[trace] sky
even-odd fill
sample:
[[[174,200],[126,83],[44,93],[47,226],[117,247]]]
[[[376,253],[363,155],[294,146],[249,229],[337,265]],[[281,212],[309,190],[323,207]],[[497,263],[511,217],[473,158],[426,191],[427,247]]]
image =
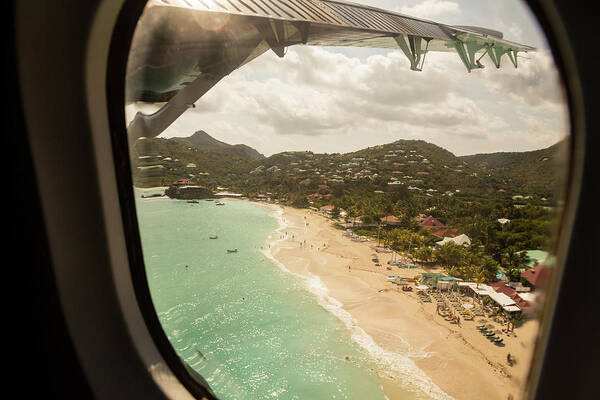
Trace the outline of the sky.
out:
[[[505,55],[500,70],[495,68],[487,56],[482,61],[486,68],[468,73],[456,53],[428,53],[422,72],[410,71],[408,61],[400,50],[328,47],[291,46],[282,60],[269,51],[231,74],[220,82],[165,131],[160,137],[186,137],[201,129],[219,140],[232,144],[244,143],[268,156],[277,152],[309,150],[320,153],[344,153],[401,139],[421,139],[445,148],[457,155],[506,151],[527,151],[551,146],[569,133],[568,111],[558,73],[542,31],[526,5],[519,0],[354,0],[356,2],[448,24],[481,26],[502,31],[505,39],[537,47],[538,52],[519,54],[519,68],[515,69]]]

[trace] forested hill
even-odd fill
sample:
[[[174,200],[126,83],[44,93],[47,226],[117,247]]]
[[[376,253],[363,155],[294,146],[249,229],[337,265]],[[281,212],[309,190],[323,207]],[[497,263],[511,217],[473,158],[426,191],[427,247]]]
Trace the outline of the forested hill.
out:
[[[501,152],[485,154],[478,154],[458,157],[473,167],[485,171],[493,176],[498,180],[509,182],[518,187],[527,188],[539,191],[553,187],[559,188],[565,185],[568,150],[568,143],[566,138],[559,142],[547,148],[533,151],[521,152]]]

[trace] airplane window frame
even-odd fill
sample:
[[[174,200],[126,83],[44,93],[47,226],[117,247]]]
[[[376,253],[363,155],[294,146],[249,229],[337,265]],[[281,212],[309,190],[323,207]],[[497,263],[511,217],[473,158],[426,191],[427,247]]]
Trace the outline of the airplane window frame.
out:
[[[21,161],[37,179],[40,200],[26,198],[29,191],[15,195],[29,208],[42,213],[44,220],[35,225],[47,230],[47,237],[36,237],[31,240],[42,242],[50,249],[47,265],[38,266],[58,283],[53,289],[60,297],[62,310],[54,315],[60,320],[62,313],[67,321],[63,334],[72,342],[88,379],[97,398],[111,398],[110,394],[165,398],[165,393],[146,391],[132,392],[132,388],[143,388],[149,381],[142,379],[127,382],[113,381],[114,389],[100,389],[97,383],[106,377],[89,365],[90,358],[118,360],[125,374],[141,364],[131,359],[131,348],[125,348],[100,335],[101,342],[92,343],[77,336],[90,331],[77,327],[73,320],[84,319],[70,303],[83,299],[88,311],[96,311],[89,299],[81,295],[82,289],[91,289],[96,293],[105,289],[106,303],[118,303],[113,286],[108,257],[90,261],[90,265],[100,269],[90,277],[78,273],[73,260],[59,257],[66,250],[65,243],[82,247],[81,253],[93,256],[109,253],[101,236],[96,243],[85,243],[87,236],[75,237],[76,229],[82,232],[95,222],[101,224],[115,215],[103,215],[106,199],[101,197],[99,178],[93,173],[108,159],[100,157],[97,143],[91,143],[92,131],[99,129],[107,136],[106,126],[99,128],[83,114],[99,111],[90,104],[85,104],[86,95],[99,97],[108,109],[111,138],[123,139],[122,103],[124,98],[123,81],[127,53],[123,48],[128,46],[126,32],[132,33],[144,1],[98,1],[85,2],[71,1],[70,7],[51,5],[35,8],[28,2],[15,2],[16,13],[10,15],[15,21],[17,81],[22,87],[13,90],[21,95],[13,98],[22,99],[21,114],[10,116],[15,119],[22,117],[25,123],[14,131],[27,138],[17,152],[29,153],[32,159],[31,166],[27,159]],[[598,118],[594,113],[594,70],[598,66],[592,62],[584,64],[585,44],[580,43],[592,30],[578,19],[588,16],[585,10],[571,10],[572,4],[564,0],[555,1],[529,0],[529,4],[544,28],[567,88],[572,127],[569,190],[561,240],[561,257],[577,265],[584,265],[595,235],[584,218],[594,212],[593,167],[599,165],[592,153],[597,139],[591,135],[585,136],[585,126],[596,127]],[[582,349],[581,342],[576,341],[568,348],[562,334],[578,327],[582,327],[593,315],[590,309],[569,314],[569,308],[582,298],[573,284],[576,271],[565,268],[559,294],[555,291],[554,315],[548,314],[544,322],[547,346],[553,350],[545,353],[545,344],[539,345],[536,355],[538,383],[530,381],[529,398],[565,398],[571,385],[563,385],[562,381],[577,369],[563,367],[562,362],[574,360],[566,352],[573,348]],[[109,55],[102,55],[107,78],[106,93],[89,94],[89,83],[78,69],[85,70],[88,39],[97,21],[96,16],[108,2],[111,10],[105,11],[114,16],[119,15],[119,23],[107,27],[113,38]],[[85,177],[84,172],[89,172],[90,198],[85,206],[64,217],[64,226],[56,227],[56,215],[63,211],[65,204],[60,204],[61,197],[50,189],[51,176]],[[126,237],[139,235],[127,220],[126,211],[133,203],[131,188],[122,179],[129,180],[129,158],[112,139],[112,153],[109,158],[114,157],[115,177],[123,221],[111,221],[124,226]],[[52,79],[65,84],[65,90],[55,97],[52,110],[43,113],[34,97],[39,91],[55,87],[47,82],[48,76],[40,76],[38,66],[46,62],[56,69]],[[111,309],[96,316],[109,326],[105,330],[125,331],[129,322],[121,309],[111,304]],[[136,262],[140,262],[141,246],[129,251],[133,244],[127,239],[127,255]],[[65,159],[77,158],[73,163],[53,163],[43,152],[52,152]],[[77,290],[65,284],[67,274],[73,274],[74,278],[89,278],[77,283],[83,288]],[[56,58],[66,47],[72,66],[57,65]],[[188,371],[174,370],[175,375],[179,380],[191,378],[190,385],[196,385]],[[63,134],[74,142],[66,143],[55,139],[65,128],[74,130]],[[87,160],[72,152],[82,149],[90,151]],[[85,34],[68,36],[69,29],[79,29]],[[69,171],[69,165],[79,165],[82,171]],[[84,218],[75,222],[76,212],[83,211]],[[589,280],[579,284],[593,292]],[[592,367],[587,372],[588,383],[593,381]],[[59,380],[60,370],[47,372]],[[586,88],[581,87],[580,78],[586,77]],[[578,390],[591,393],[590,385]],[[585,341],[585,335],[575,333],[575,337]],[[59,355],[56,350],[45,349],[49,354]],[[51,236],[66,234],[59,241]],[[166,352],[176,356],[170,345]],[[21,226],[22,236],[29,232]],[[586,373],[581,373],[578,379],[585,379]],[[38,42],[48,47],[42,50]],[[72,178],[62,178],[70,183]]]
[[[162,329],[152,302],[145,272],[133,195],[133,184],[130,171],[126,126],[122,118],[125,102],[118,104],[114,103],[109,106],[115,111],[110,113],[113,146],[116,159],[127,160],[127,168],[123,165],[117,169],[122,204],[126,205],[123,209],[123,220],[127,235],[132,275],[140,308],[161,353],[175,373],[182,378],[183,385],[196,392],[203,392],[204,387],[198,384],[198,376],[192,379],[189,373],[193,371],[178,358],[173,359],[174,351]],[[566,56],[570,51],[568,41],[564,40],[564,30],[556,13],[549,4],[528,0],[524,0],[533,12],[544,31],[565,88],[565,100],[567,104],[571,133],[569,140],[569,168],[564,197],[566,204],[575,204],[580,189],[578,185],[581,172],[581,158],[577,156],[583,151],[584,132],[581,115],[577,114],[581,108],[576,94],[580,92],[579,81],[573,73],[572,57]],[[558,249],[557,271],[544,306],[544,319],[541,323],[530,369],[530,376],[527,382],[526,392],[530,398],[537,389],[549,336],[548,325],[552,319],[558,296],[558,288],[561,284],[565,258],[572,226],[574,208],[566,206],[562,215],[556,245]],[[111,59],[123,61],[122,57],[125,50],[128,52],[133,33],[131,22],[139,20],[146,0],[126,2],[115,30],[115,39],[111,48]],[[120,70],[115,73],[109,70],[109,76],[122,78],[118,80],[108,78],[107,82],[118,84],[107,86],[108,96],[116,99],[117,95],[111,96],[111,90],[124,95],[125,58]],[[123,26],[122,17],[127,21]],[[127,43],[123,38],[130,38]]]

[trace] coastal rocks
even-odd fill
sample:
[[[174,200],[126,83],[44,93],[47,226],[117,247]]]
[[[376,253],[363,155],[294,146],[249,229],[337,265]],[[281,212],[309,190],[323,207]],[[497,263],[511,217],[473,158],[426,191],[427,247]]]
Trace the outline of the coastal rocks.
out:
[[[182,186],[178,185],[173,185],[166,189],[164,194],[171,198],[177,199],[190,200],[212,198],[214,197],[213,192],[209,189],[203,186],[191,185]]]

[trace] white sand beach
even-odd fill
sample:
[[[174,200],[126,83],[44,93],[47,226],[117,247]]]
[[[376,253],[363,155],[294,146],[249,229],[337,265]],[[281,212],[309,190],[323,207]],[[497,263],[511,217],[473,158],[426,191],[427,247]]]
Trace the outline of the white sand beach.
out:
[[[516,400],[523,397],[522,389],[526,381],[538,326],[537,321],[528,321],[515,330],[516,337],[504,337],[505,347],[493,345],[477,331],[476,326],[480,324],[480,317],[472,321],[462,321],[460,326],[448,322],[436,314],[436,303],[422,303],[414,292],[403,292],[385,279],[388,274],[411,277],[423,272],[436,272],[435,270],[386,268],[390,254],[377,254],[383,266],[377,267],[372,260],[374,252],[370,242],[353,242],[343,236],[341,231],[333,228],[330,220],[315,212],[281,206],[281,217],[286,225],[271,246],[272,257],[290,271],[323,285],[320,294],[325,299],[323,305],[344,321],[350,330],[352,338],[371,353],[380,367],[379,373],[384,391],[390,400],[401,398],[406,391],[407,385],[417,391],[422,390],[433,398],[450,398],[470,400],[488,399],[506,400],[511,393]],[[506,359],[508,352],[517,362],[510,367]],[[280,206],[271,206],[278,211]]]

